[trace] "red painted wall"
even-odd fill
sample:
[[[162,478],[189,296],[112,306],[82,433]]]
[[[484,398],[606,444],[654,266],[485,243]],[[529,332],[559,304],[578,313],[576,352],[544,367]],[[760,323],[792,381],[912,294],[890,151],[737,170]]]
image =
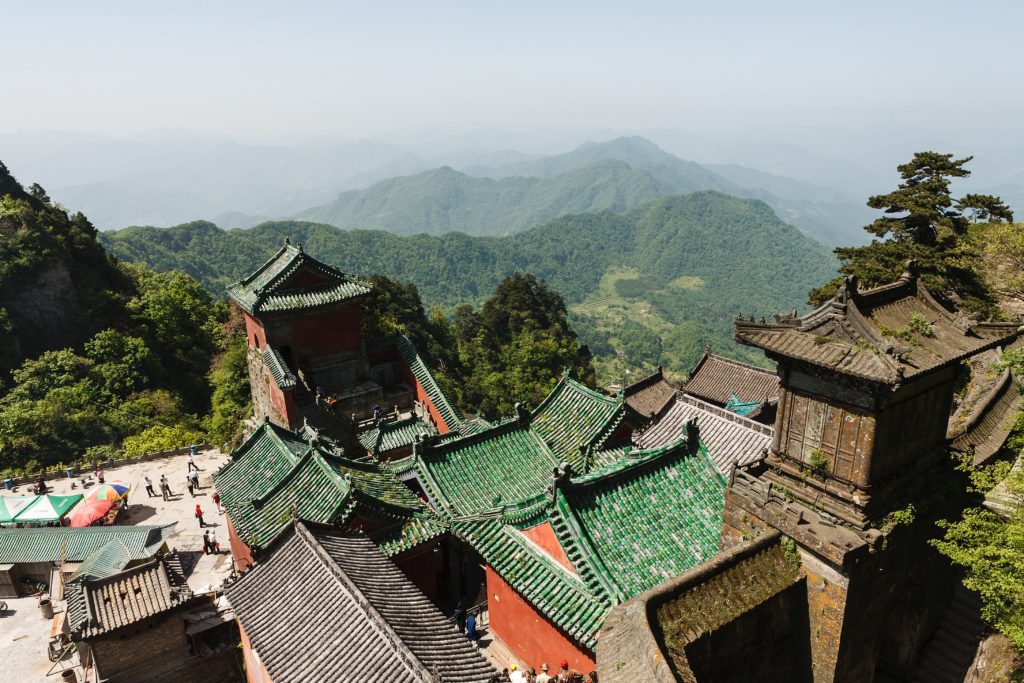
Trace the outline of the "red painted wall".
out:
[[[249,548],[239,537],[229,515],[226,512],[224,516],[227,524],[229,544],[236,569],[240,572],[244,572],[253,562],[252,552]]]
[[[246,632],[242,626],[241,621],[238,625],[245,664],[247,683],[273,683],[273,682],[261,660],[256,656]]]
[[[250,348],[256,348],[261,351],[266,350],[266,333],[261,323],[243,310],[243,315],[245,323],[248,343]]]
[[[402,367],[406,383],[411,387],[415,387],[416,400],[423,402],[426,406],[440,434],[451,432],[451,428],[445,422],[431,400],[428,395],[412,373],[408,366],[403,363]]]
[[[290,346],[294,360],[301,364],[312,358],[326,356],[339,351],[360,351],[362,346],[361,311],[359,304],[354,304],[326,311],[295,315],[287,318],[271,318],[265,321],[267,340],[272,347],[278,349]]]
[[[269,384],[269,392],[272,404],[279,414],[283,417],[286,424],[284,426],[291,428],[297,428],[301,425],[294,399],[294,394],[293,390],[283,391],[276,385],[269,373],[265,376]]]
[[[534,527],[523,530],[521,533],[538,546],[554,560],[566,568],[574,574],[578,574],[571,562],[565,554],[549,522],[546,521]]]
[[[486,566],[486,577],[490,628],[493,635],[501,640],[514,656],[527,666],[537,667],[538,672],[542,663],[546,661],[554,671],[562,659],[567,659],[571,668],[586,673],[597,669],[594,654],[574,643],[560,630],[539,613],[491,568]]]

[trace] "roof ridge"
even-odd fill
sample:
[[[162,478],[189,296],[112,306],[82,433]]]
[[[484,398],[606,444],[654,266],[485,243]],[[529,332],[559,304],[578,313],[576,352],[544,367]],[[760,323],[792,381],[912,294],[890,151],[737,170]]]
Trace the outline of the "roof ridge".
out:
[[[564,551],[567,544],[575,546],[583,562],[583,567],[574,565],[582,578],[585,571],[591,575],[592,584],[602,591],[606,599],[614,605],[625,601],[625,592],[615,579],[597,552],[589,536],[577,518],[565,494],[560,488],[555,491],[555,503],[549,514],[549,519],[561,522],[564,527],[561,534],[553,522],[552,527]]]
[[[426,666],[405,643],[353,580],[347,575],[345,571],[323,547],[301,520],[295,520],[294,525],[294,532],[301,541],[345,588],[345,593],[370,616],[370,621],[395,648],[397,654],[407,660],[403,662],[413,675],[420,674],[423,683],[430,683],[430,673]],[[368,542],[372,543],[369,538],[364,536]]]
[[[713,414],[719,417],[733,421],[764,434],[769,435],[774,433],[773,427],[764,424],[751,419],[745,415],[741,415],[707,402],[694,395],[686,393],[684,390],[676,394],[675,399],[689,404]]]
[[[338,473],[330,468],[319,453],[317,448],[310,445],[300,458],[294,462],[288,472],[268,490],[261,495],[252,499],[251,504],[255,507],[259,507],[264,504],[289,484],[293,478],[307,462],[313,461],[315,465],[327,474],[338,490],[343,492],[346,498],[351,494],[352,485],[345,484],[346,489],[342,489]]]

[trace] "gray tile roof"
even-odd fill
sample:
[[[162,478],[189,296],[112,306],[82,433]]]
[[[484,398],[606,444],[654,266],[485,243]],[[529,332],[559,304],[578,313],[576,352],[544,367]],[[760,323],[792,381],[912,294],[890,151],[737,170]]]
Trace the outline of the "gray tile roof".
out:
[[[675,387],[665,379],[662,368],[660,366],[655,373],[627,386],[624,392],[628,404],[639,413],[644,416],[651,416],[659,414],[672,400],[676,391]]]
[[[778,399],[779,387],[779,378],[773,371],[714,354],[708,349],[691,372],[689,380],[682,387],[683,392],[723,407],[734,393],[742,402],[767,401],[774,401]]]
[[[103,578],[88,579],[84,578],[70,582],[67,598],[69,627],[77,637],[88,638],[104,634],[171,610],[181,605],[193,596],[186,586],[176,585],[161,558],[146,563]]]
[[[766,426],[685,394],[680,394],[664,415],[636,438],[643,448],[655,448],[670,443],[685,433],[685,422],[696,417],[699,430],[700,439],[705,445],[711,458],[719,472],[728,477],[734,464],[741,465],[757,459],[771,442],[773,429]]]
[[[444,682],[471,683],[487,681],[494,672],[479,653],[409,580],[365,536],[343,533],[327,527],[297,522],[272,546],[268,554],[226,591],[245,632],[275,683],[382,680],[391,683],[431,682],[436,671]]]

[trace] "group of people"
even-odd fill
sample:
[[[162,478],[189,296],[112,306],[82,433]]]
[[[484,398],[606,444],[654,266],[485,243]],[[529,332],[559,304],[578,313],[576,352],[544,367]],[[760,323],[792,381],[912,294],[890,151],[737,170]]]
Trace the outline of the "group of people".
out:
[[[562,660],[558,671],[552,672],[547,662],[542,664],[539,673],[532,667],[525,670],[519,669],[516,664],[511,664],[508,668],[504,669],[500,675],[492,677],[491,683],[598,683],[598,676],[596,671],[592,671],[585,676],[570,667],[568,660]]]
[[[166,475],[161,475],[159,483],[161,494],[164,501],[169,501],[172,496],[174,495],[170,488],[168,479]],[[154,497],[157,495],[153,489],[153,483],[148,474],[143,477],[147,494],[150,497]]]
[[[216,538],[215,532],[205,531],[203,537],[203,550],[204,554],[220,554],[220,545]]]

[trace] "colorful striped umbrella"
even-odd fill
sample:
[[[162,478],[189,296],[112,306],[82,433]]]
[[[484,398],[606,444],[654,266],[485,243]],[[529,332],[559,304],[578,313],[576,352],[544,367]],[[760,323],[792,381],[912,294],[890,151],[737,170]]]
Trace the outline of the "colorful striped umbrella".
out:
[[[86,500],[77,506],[70,516],[70,526],[74,528],[81,528],[90,526],[95,521],[104,517],[113,506],[114,502],[110,500]]]
[[[85,495],[85,501],[100,500],[117,501],[127,495],[130,487],[126,484],[122,482],[115,481],[101,484],[91,489]]]

